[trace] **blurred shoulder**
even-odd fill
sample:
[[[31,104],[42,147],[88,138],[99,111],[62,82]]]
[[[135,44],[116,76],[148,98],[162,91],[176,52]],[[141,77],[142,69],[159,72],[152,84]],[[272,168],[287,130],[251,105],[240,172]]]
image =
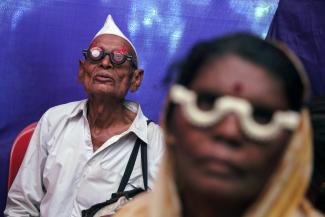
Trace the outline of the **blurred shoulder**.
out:
[[[144,193],[138,196],[134,199],[128,203],[118,211],[116,215],[113,216],[116,217],[149,217],[149,203],[151,195],[151,192],[147,192],[149,193]]]

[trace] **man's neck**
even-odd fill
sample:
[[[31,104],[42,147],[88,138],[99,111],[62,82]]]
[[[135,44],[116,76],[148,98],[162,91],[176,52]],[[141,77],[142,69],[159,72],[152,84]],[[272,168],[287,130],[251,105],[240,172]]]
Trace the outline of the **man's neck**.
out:
[[[90,130],[93,146],[94,152],[109,139],[113,136],[120,134],[128,129],[131,125],[136,116],[136,113],[134,113],[125,107],[123,103],[125,101],[111,99],[93,98],[89,98],[88,105],[88,112],[87,116],[89,124]]]
[[[124,106],[124,100],[108,98],[98,97],[90,97],[88,101],[88,112],[87,117],[91,128],[94,127],[102,129],[109,128],[115,125],[122,125],[132,123],[134,117],[133,113]]]

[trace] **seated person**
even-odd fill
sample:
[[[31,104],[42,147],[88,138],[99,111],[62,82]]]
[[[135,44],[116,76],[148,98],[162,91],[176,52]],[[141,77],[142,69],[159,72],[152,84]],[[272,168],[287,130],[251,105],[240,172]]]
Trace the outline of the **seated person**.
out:
[[[148,166],[148,187],[151,188],[156,171],[163,152],[163,146],[162,133],[158,125],[152,123],[148,124],[147,119],[138,103],[125,100],[125,96],[130,89],[133,93],[140,87],[143,76],[143,70],[138,67],[138,61],[136,51],[133,45],[120,30],[109,15],[104,26],[96,35],[88,48],[84,52],[86,60],[80,61],[78,78],[88,95],[88,99],[57,106],[48,110],[39,121],[30,143],[23,162],[8,194],[5,216],[29,216],[60,217],[81,216],[81,211],[87,209],[93,205],[108,200],[117,190],[128,161],[135,143],[139,139],[147,144]],[[144,188],[144,180],[142,176],[140,153],[136,161],[130,178],[125,190],[130,190],[136,188]]]
[[[179,66],[179,75],[170,91],[163,120],[164,132],[167,145],[167,152],[153,191],[137,198],[120,210],[115,217],[262,217],[322,216],[305,200],[305,192],[309,183],[312,168],[311,143],[311,132],[309,115],[304,103],[309,99],[309,87],[302,65],[287,49],[249,34],[241,33],[198,43]]]

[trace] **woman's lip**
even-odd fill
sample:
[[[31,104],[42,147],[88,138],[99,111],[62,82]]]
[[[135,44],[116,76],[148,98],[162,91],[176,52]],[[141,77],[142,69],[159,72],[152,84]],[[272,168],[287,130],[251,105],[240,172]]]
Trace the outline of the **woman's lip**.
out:
[[[203,168],[204,172],[205,172],[212,175],[216,175],[224,177],[229,177],[234,175],[232,170],[229,165],[226,164],[219,161],[209,161],[202,165],[204,169]]]
[[[241,173],[241,169],[234,164],[234,163],[218,159],[219,158],[214,158],[210,157],[212,158],[207,158],[203,160],[200,162],[201,166],[201,167],[205,173],[212,175],[215,175],[221,177],[228,178],[232,178],[240,176]]]

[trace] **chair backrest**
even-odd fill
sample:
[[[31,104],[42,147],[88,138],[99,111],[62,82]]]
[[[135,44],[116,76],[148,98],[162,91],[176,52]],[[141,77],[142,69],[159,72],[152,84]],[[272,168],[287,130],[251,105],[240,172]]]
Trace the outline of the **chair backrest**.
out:
[[[29,125],[20,132],[14,142],[11,150],[9,166],[8,187],[9,190],[14,180],[23,160],[26,151],[33,133],[36,127],[37,123],[36,122]]]

